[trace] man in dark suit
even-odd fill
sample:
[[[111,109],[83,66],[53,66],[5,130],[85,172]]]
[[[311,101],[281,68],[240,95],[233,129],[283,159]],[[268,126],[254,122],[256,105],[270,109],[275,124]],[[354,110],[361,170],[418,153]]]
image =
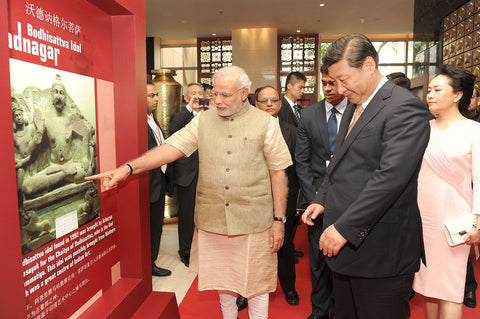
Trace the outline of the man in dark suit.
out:
[[[295,154],[296,168],[301,187],[300,208],[305,208],[314,201],[316,192],[324,177],[326,168],[334,149],[334,145],[343,114],[347,106],[348,100],[339,92],[335,82],[328,74],[328,68],[323,64],[321,68],[322,78],[322,89],[325,99],[310,106],[303,110],[297,129],[297,140]],[[322,230],[323,217],[319,215],[314,222],[314,226],[308,226],[308,231],[312,289],[311,297],[312,311],[309,319],[328,319],[330,313],[333,319],[335,313],[333,295],[332,276],[324,257],[319,248],[319,241]]]
[[[298,218],[296,218],[296,204],[298,196],[299,186],[294,163],[286,169],[286,173],[288,181],[288,188],[285,229],[284,242],[282,248],[277,252],[278,258],[278,275],[281,287],[285,294],[286,301],[291,305],[299,305],[299,297],[295,287],[296,273],[295,268],[294,241],[294,232]],[[277,117],[281,106],[278,90],[270,86],[266,86],[258,89],[255,93],[255,99],[256,107],[271,114],[273,117]],[[279,119],[280,128],[284,139],[289,149],[292,159],[294,159],[296,138],[296,127],[293,125]]]
[[[301,115],[302,106],[296,103],[303,96],[306,80],[305,75],[299,72],[291,72],[286,79],[286,93],[282,99],[282,103],[278,116],[279,120],[289,123],[295,126],[298,126],[298,121]]]
[[[345,119],[340,127],[333,156],[327,169],[324,181],[312,204],[307,208],[302,218],[308,225],[313,225],[312,220],[324,212],[322,233],[319,245],[333,274],[336,315],[337,319],[368,318],[383,318],[404,319],[410,317],[409,298],[414,276],[424,255],[421,220],[417,203],[417,179],[424,151],[429,139],[428,113],[425,105],[417,96],[387,80],[378,69],[378,54],[369,39],[360,34],[351,34],[337,40],[330,45],[323,59],[331,77],[336,80],[340,92],[357,105],[346,109],[344,115]]]
[[[157,267],[155,263],[159,252],[160,241],[162,233],[164,217],[165,199],[166,190],[171,191],[171,184],[167,182],[167,165],[153,169],[149,171],[150,201],[150,219],[151,241],[152,276],[167,276],[171,275],[171,271],[163,268]],[[157,90],[152,82],[147,82],[147,112],[148,134],[148,148],[150,149],[163,144],[165,138],[161,129],[157,121],[153,115],[153,112],[157,107],[159,99]]]
[[[189,265],[191,244],[193,236],[194,226],[194,213],[196,188],[198,177],[198,153],[196,150],[191,156],[178,159],[173,163],[174,173],[174,181],[177,187],[178,203],[178,229],[179,249],[178,253],[182,262],[187,268]],[[197,83],[190,83],[185,87],[184,99],[187,104],[182,108],[181,112],[173,114],[170,120],[170,135],[186,126],[204,106],[199,104],[199,99],[204,99],[204,94],[203,87]]]
[[[281,107],[278,113],[279,121],[283,122],[288,123],[296,127],[301,116],[302,107],[297,101],[301,98],[304,93],[305,85],[307,80],[305,75],[300,72],[292,72],[287,75],[285,86],[286,92],[284,96],[281,101]],[[295,236],[297,225],[299,222],[299,216],[295,216],[295,226],[293,230],[293,237]],[[304,256],[303,252],[299,251],[295,251],[295,257],[302,257]],[[298,262],[298,259],[295,260]]]

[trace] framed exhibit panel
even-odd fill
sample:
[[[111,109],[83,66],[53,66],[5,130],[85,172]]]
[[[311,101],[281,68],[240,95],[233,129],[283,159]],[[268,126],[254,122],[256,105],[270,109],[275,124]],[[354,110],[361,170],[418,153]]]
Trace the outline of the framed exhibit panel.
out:
[[[0,132],[3,153],[0,168],[2,178],[1,191],[4,209],[0,251],[4,259],[0,267],[3,285],[1,289],[2,318],[66,318],[73,316],[103,318],[131,318],[152,294],[148,202],[148,174],[142,174],[108,192],[100,188],[97,182],[85,181],[86,176],[113,168],[142,153],[147,149],[146,107],[145,18],[145,2],[132,0],[71,0],[59,2],[54,0],[0,0],[0,9],[6,19],[1,19],[0,66],[3,76],[0,86],[0,98],[3,102]],[[163,299],[175,310],[177,304],[170,302],[172,296],[156,294],[154,298]]]

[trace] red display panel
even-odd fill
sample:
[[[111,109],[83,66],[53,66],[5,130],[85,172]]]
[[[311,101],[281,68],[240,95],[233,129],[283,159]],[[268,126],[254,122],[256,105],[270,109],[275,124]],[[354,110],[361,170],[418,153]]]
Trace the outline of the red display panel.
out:
[[[0,98],[8,107],[3,109],[1,119],[1,143],[6,146],[0,171],[2,177],[1,192],[5,205],[4,230],[0,236],[0,251],[7,262],[2,264],[1,314],[7,318],[67,318],[93,296],[99,298],[82,315],[88,317],[129,318],[151,292],[151,282],[148,229],[148,179],[146,175],[134,178],[129,184],[109,192],[80,186],[84,175],[114,167],[146,150],[146,135],[145,110],[135,105],[145,105],[145,39],[144,2],[132,0],[44,1],[0,1],[1,9],[9,19],[0,19],[0,29],[7,36],[0,38],[0,70],[9,75],[0,86]],[[112,266],[120,260],[121,278],[112,283]],[[64,108],[57,108],[53,92],[64,97]],[[29,120],[11,124],[15,111]],[[64,207],[68,214],[51,213]],[[63,118],[54,118],[55,113],[65,113]],[[81,160],[86,153],[89,161]]]
[[[10,51],[10,75],[17,184],[18,209],[23,257],[22,263],[26,306],[26,318],[42,318],[48,316],[68,316],[99,291],[111,286],[111,268],[118,260],[118,224],[115,204],[109,206],[105,200],[99,205],[101,195],[96,184],[84,181],[84,177],[97,172],[97,151],[104,145],[115,145],[114,135],[105,140],[108,135],[101,131],[97,142],[96,113],[100,114],[104,123],[107,115],[114,124],[111,103],[106,103],[107,111],[97,101],[98,93],[113,100],[113,93],[108,84],[113,83],[112,48],[112,27],[111,16],[86,1],[69,1],[69,6],[60,6],[58,1],[9,1],[9,20],[8,47]],[[115,166],[114,158],[107,162],[105,166]]]
[[[148,203],[148,174],[142,174],[108,192],[84,190],[85,198],[66,196],[66,189],[76,195],[78,178],[71,177],[116,167],[147,150],[145,45],[145,2],[136,0],[40,1],[20,1],[0,0],[0,10],[6,19],[0,19],[0,70],[6,75],[0,85],[0,99],[6,107],[0,109],[0,145],[5,147],[0,162],[0,198],[4,211],[0,236],[0,252],[6,262],[0,263],[0,314],[2,318],[68,318],[73,312],[81,318],[131,318],[139,307],[151,300],[160,297],[152,293]],[[59,126],[44,122],[54,119],[51,105],[53,93],[64,96],[64,110],[61,103],[53,105],[61,115],[70,108],[70,117],[58,119]],[[46,162],[27,168],[25,163],[32,163],[30,151],[36,152],[58,150],[42,157]],[[65,218],[60,220],[41,218],[58,207],[69,207]],[[87,154],[89,161],[81,161],[77,153],[69,151],[69,139],[74,139],[78,154]],[[32,171],[45,173],[46,185],[41,179],[25,180]],[[155,308],[148,312],[153,317],[160,317],[163,310]],[[28,114],[28,121],[22,121],[22,116],[17,116],[17,121],[13,126],[14,114]],[[73,164],[63,171],[58,168],[73,158]],[[39,206],[56,202],[62,204],[40,210]],[[43,196],[54,190],[54,196]],[[60,148],[55,143],[60,135]]]

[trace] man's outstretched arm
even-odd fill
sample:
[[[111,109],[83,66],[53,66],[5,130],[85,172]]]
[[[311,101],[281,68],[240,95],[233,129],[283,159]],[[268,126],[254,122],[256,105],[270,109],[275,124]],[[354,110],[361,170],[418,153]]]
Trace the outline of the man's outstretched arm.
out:
[[[153,148],[142,155],[141,156],[126,163],[113,170],[86,177],[85,180],[101,180],[102,185],[106,190],[116,187],[120,181],[125,180],[128,176],[150,170],[156,168],[174,161],[177,159],[185,156],[185,154],[176,148],[169,144],[165,144]]]

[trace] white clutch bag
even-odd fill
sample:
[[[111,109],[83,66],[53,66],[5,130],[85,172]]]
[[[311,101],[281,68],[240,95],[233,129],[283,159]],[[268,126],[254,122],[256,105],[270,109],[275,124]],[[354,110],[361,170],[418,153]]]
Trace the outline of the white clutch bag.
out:
[[[469,214],[470,215],[463,216],[447,223],[444,226],[444,230],[448,244],[453,247],[463,243],[464,237],[466,234],[473,226],[475,215]]]

